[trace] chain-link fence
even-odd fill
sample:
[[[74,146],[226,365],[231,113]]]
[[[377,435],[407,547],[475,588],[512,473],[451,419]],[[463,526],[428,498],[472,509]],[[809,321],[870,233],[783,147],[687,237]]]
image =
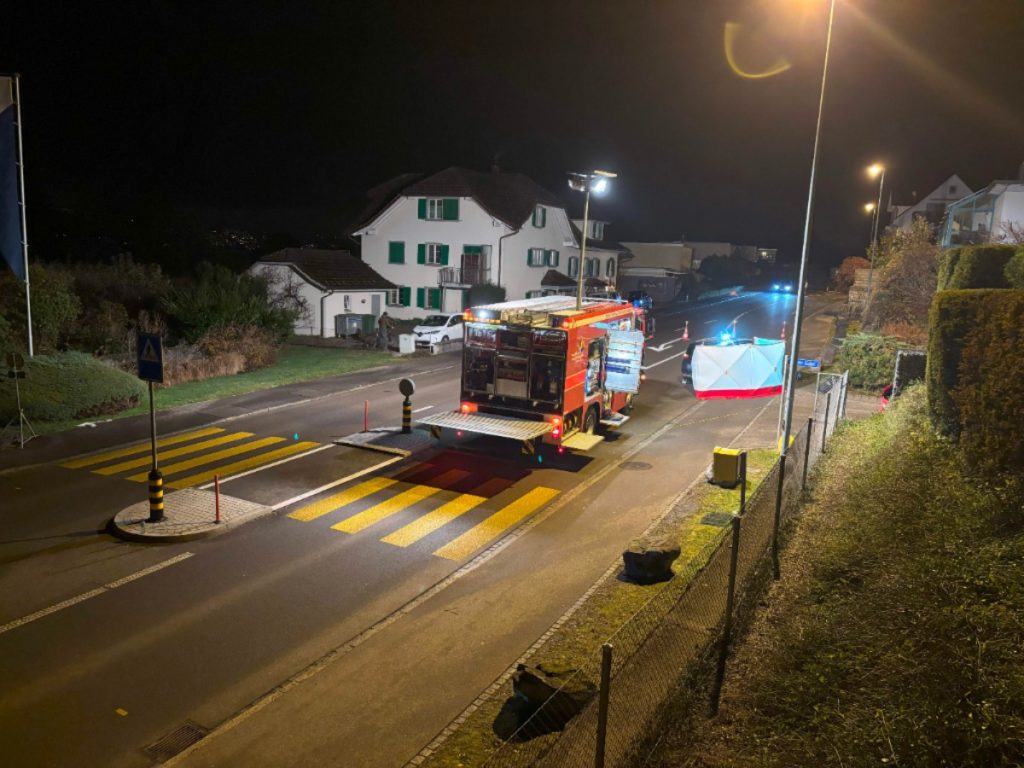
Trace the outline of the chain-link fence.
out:
[[[784,461],[780,458],[727,526],[601,647],[553,693],[485,763],[498,768],[538,765],[562,768],[628,765],[670,696],[699,696],[706,688],[706,670],[714,668],[710,708],[715,710],[734,622],[747,620],[773,574],[778,577],[778,535],[798,510],[799,497],[810,469],[818,460],[845,411],[847,374],[822,380],[813,413],[795,435]],[[531,680],[519,682],[525,688]]]

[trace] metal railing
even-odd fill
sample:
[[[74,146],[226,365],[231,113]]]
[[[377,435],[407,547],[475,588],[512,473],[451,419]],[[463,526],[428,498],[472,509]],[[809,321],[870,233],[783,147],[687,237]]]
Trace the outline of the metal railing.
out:
[[[817,400],[816,411],[794,438],[783,468],[780,456],[755,491],[714,538],[670,580],[635,615],[592,652],[589,659],[494,752],[484,764],[490,768],[516,768],[533,765],[582,768],[632,765],[639,758],[667,700],[707,696],[709,676],[718,678],[711,686],[709,710],[716,711],[730,645],[729,628],[750,618],[759,597],[772,579],[779,536],[796,514],[809,471],[827,448],[828,439],[844,416],[848,379],[845,373]]]
[[[475,267],[442,267],[438,272],[438,286],[469,286],[487,283],[489,271],[486,267],[477,266]]]

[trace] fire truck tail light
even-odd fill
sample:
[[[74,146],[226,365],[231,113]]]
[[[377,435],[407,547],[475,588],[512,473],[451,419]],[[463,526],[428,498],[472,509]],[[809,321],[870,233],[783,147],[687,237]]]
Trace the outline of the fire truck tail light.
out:
[[[561,418],[556,416],[551,419],[551,423],[557,427],[557,426],[561,424]]]
[[[557,438],[561,436],[561,429],[558,427],[556,427],[551,431],[552,437]]]
[[[465,414],[472,413],[477,411],[477,407],[475,403],[467,402],[463,402],[460,407],[460,411]]]

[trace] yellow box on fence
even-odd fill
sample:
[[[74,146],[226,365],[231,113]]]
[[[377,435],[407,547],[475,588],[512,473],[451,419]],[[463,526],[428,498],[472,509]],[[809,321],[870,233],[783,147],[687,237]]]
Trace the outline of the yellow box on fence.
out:
[[[740,458],[741,450],[718,447],[716,446],[713,453],[712,474],[712,483],[727,488],[732,488],[739,484],[740,478]]]
[[[778,437],[777,448],[777,452],[781,454],[783,441],[783,436]],[[789,443],[789,448],[793,448],[792,447],[795,440],[795,436],[790,434]]]

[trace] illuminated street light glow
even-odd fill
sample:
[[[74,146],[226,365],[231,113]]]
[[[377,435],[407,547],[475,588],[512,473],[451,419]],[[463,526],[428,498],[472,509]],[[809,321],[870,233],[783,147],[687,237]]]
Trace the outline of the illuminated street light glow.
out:
[[[608,190],[609,180],[617,177],[617,173],[601,170],[594,170],[586,173],[574,172],[569,174],[568,184],[571,190],[584,192],[585,197],[580,254],[577,272],[577,294],[576,309],[581,311],[582,307],[584,278],[586,259],[586,247],[589,211],[589,202],[591,192],[601,195]]]
[[[876,207],[875,203],[865,203],[863,207],[865,213],[872,213],[875,211]]]

